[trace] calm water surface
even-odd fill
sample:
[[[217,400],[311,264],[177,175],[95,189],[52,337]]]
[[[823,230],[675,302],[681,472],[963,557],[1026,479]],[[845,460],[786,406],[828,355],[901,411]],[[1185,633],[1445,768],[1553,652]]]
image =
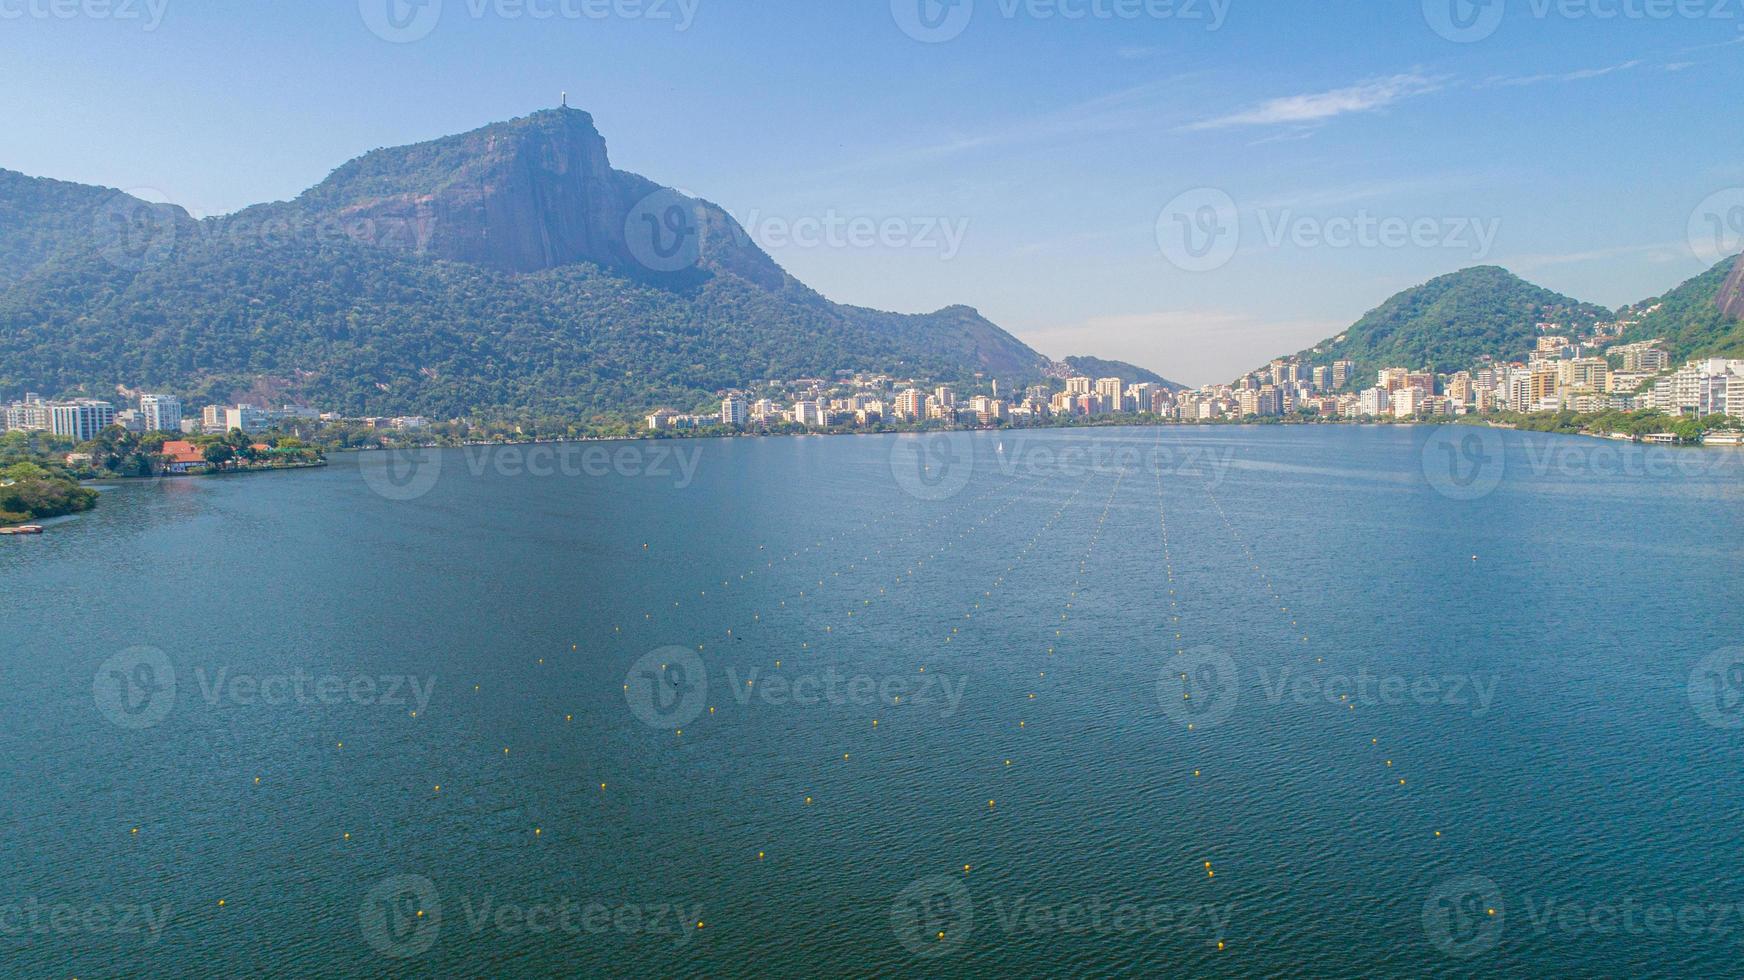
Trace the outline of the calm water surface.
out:
[[[117,486],[92,515],[0,546],[0,966],[8,976],[986,975],[1481,976],[1733,975],[1744,947],[1744,712],[1744,607],[1744,459],[1515,432],[1468,443],[1420,428],[1134,429],[914,438],[824,438],[694,442],[563,461],[483,450],[442,452],[408,475],[382,454],[339,458],[325,471]]]

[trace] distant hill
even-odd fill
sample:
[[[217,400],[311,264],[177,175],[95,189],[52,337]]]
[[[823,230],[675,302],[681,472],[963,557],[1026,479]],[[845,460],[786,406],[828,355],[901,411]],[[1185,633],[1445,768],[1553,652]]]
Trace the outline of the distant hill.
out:
[[[1660,298],[1643,302],[1623,314],[1659,307],[1653,313],[1643,313],[1642,318],[1628,333],[1625,339],[1630,341],[1664,338],[1676,364],[1697,357],[1721,357],[1744,358],[1744,255],[1719,263],[1702,275],[1688,281]]]
[[[1316,367],[1344,358],[1355,362],[1356,370],[1350,388],[1368,387],[1379,369],[1390,366],[1453,372],[1472,367],[1483,354],[1504,358],[1523,358],[1535,347],[1539,322],[1557,322],[1572,330],[1612,319],[1611,311],[1536,286],[1497,266],[1471,268],[1439,278],[1395,295],[1341,334],[1299,355]]]
[[[1149,370],[1121,361],[1104,359],[1091,356],[1069,356],[1064,362],[1074,375],[1096,378],[1118,377],[1126,384],[1149,383],[1162,386],[1170,390],[1184,390],[1186,386],[1169,380]]]
[[[565,107],[417,145],[373,151],[346,164],[299,198],[196,222],[178,208],[143,203],[119,192],[0,171],[0,396],[29,390],[112,393],[116,384],[164,389],[215,400],[250,391],[356,414],[488,415],[522,410],[576,416],[661,405],[704,405],[713,391],[766,379],[870,370],[962,381],[982,373],[1014,384],[1044,376],[1050,361],[966,306],[908,316],[832,303],[783,271],[723,209],[613,168],[590,115]]]
[[[109,189],[28,176],[0,168],[0,289],[17,282],[62,254],[126,241],[128,220],[134,217],[153,227],[192,227],[193,221],[182,209],[166,205],[150,205]]]

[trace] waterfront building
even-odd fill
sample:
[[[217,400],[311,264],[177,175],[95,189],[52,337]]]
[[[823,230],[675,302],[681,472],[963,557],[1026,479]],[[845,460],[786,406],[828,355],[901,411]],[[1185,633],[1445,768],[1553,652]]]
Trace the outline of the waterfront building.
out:
[[[77,441],[85,441],[95,438],[103,429],[115,423],[115,410],[110,403],[92,399],[80,399],[69,403],[56,403],[49,405],[50,419],[50,430],[53,434],[72,438]]]
[[[26,394],[22,401],[12,403],[5,409],[5,428],[10,431],[49,431],[52,422],[48,404],[37,394],[33,392]]]
[[[917,421],[926,417],[927,403],[927,395],[918,388],[908,388],[896,397],[896,413],[899,418],[909,421]]]
[[[723,400],[721,409],[720,420],[721,424],[730,427],[743,427],[748,424],[750,415],[748,402],[742,397],[735,395],[731,395]]]
[[[140,399],[140,412],[146,432],[181,432],[183,416],[182,402],[174,396],[159,394],[143,394]]]
[[[1110,412],[1119,412],[1123,404],[1124,389],[1122,380],[1118,377],[1098,379],[1095,384],[1094,392],[1101,400],[1104,410]]]

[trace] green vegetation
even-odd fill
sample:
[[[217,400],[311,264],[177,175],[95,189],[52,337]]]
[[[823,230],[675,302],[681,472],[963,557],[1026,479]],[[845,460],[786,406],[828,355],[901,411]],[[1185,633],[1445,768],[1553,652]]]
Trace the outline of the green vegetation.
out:
[[[521,277],[456,263],[428,261],[347,241],[248,245],[222,239],[181,249],[174,261],[132,274],[91,253],[58,260],[0,296],[0,391],[111,392],[118,383],[176,391],[192,401],[224,401],[260,387],[352,416],[419,414],[440,418],[499,417],[512,410],[585,419],[604,410],[633,413],[659,405],[702,405],[719,389],[743,386],[761,378],[829,377],[839,370],[872,370],[958,380],[975,358],[961,320],[980,317],[956,309],[918,318],[846,308],[785,293],[773,293],[730,275],[715,276],[693,290],[673,293],[583,263]]]
[[[1346,333],[1300,355],[1313,366],[1323,366],[1344,358],[1356,362],[1349,390],[1370,386],[1381,367],[1400,367],[1450,373],[1475,367],[1485,355],[1502,360],[1524,358],[1536,345],[1538,322],[1556,322],[1572,333],[1611,319],[1610,311],[1535,286],[1498,267],[1476,267],[1442,277],[1396,295],[1357,322]]]
[[[1739,429],[1739,420],[1722,415],[1713,415],[1701,418],[1667,415],[1654,409],[1634,412],[1610,412],[1595,414],[1582,414],[1571,411],[1526,414],[1510,413],[1482,417],[1468,416],[1459,421],[1477,424],[1492,420],[1510,424],[1522,430],[1571,434],[1604,435],[1625,435],[1635,438],[1668,433],[1677,437],[1680,443],[1698,444],[1705,435],[1711,432]]]
[[[79,486],[74,475],[65,465],[56,462],[53,456],[32,445],[27,433],[13,432],[0,435],[0,525],[9,525],[86,511],[95,506],[98,495],[95,491]]]
[[[79,248],[97,248],[126,234],[128,218],[162,222],[165,227],[192,222],[181,209],[148,204],[109,189],[28,176],[0,169],[0,288],[16,282],[57,256]]]
[[[1637,306],[1643,311],[1659,304],[1659,309],[1644,316],[1624,339],[1637,342],[1662,337],[1675,365],[1700,357],[1744,358],[1744,277],[1744,256],[1720,263],[1702,275],[1688,281],[1660,299],[1647,301]]]

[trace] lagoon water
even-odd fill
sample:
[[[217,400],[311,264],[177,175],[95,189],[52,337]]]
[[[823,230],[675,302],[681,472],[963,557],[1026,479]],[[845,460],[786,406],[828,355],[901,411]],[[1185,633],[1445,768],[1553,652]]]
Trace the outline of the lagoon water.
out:
[[[1744,944],[1744,561],[1744,454],[1627,447],[1563,436],[1385,427],[1220,427],[691,442],[550,450],[449,450],[404,463],[385,454],[339,457],[324,471],[119,485],[84,518],[0,546],[0,962],[8,976],[1004,975],[1363,976],[1720,975],[1734,971]]]

